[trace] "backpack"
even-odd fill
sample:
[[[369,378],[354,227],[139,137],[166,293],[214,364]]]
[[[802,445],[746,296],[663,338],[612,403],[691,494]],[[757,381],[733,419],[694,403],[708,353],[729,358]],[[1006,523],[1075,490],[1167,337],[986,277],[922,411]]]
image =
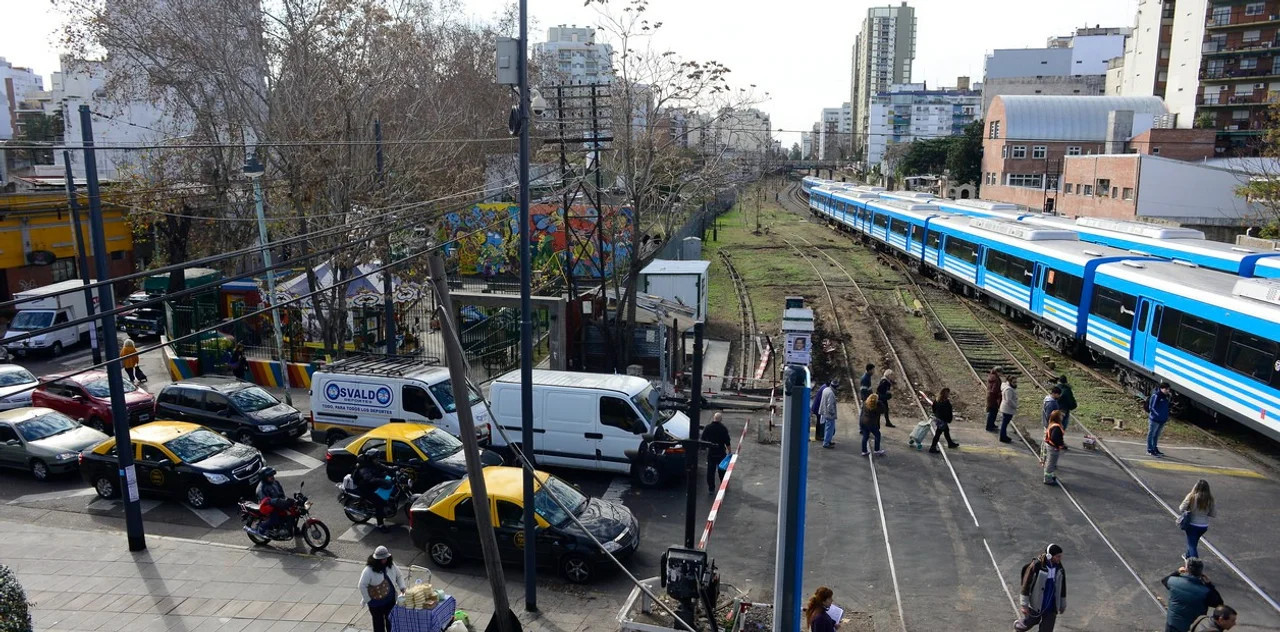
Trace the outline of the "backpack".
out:
[[[1067,412],[1075,410],[1078,406],[1072,390],[1068,387],[1064,389],[1059,402],[1061,409]]]

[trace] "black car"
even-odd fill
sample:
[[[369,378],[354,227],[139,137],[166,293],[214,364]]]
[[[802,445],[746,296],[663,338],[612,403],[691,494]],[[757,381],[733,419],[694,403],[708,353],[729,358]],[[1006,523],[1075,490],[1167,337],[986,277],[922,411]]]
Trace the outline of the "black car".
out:
[[[252,383],[225,378],[209,377],[197,377],[165,386],[156,398],[155,413],[157,418],[181,420],[200,424],[216,430],[241,443],[250,444],[282,443],[295,440],[307,430],[306,422],[298,410],[281,402],[264,389]]]
[[[121,329],[134,338],[140,338],[146,336],[161,336],[164,332],[165,316],[163,307],[158,304],[123,312],[119,320]],[[143,292],[135,292],[127,297],[123,302],[123,306],[133,305],[156,297]]]
[[[618,559],[627,559],[639,547],[639,523],[629,509],[622,504],[585,496],[575,488],[554,476],[538,471],[535,477],[536,554],[539,566],[554,568],[572,583],[590,583],[610,561],[561,506],[567,507],[576,519]],[[465,558],[482,559],[469,479],[440,483],[421,495],[411,508],[410,535],[415,546],[425,551],[435,564],[445,567],[455,566]],[[518,467],[486,467],[483,472],[490,501],[490,512],[501,559],[506,562],[519,563],[523,561],[524,549],[522,486],[522,470]],[[560,503],[549,497],[553,492]]]
[[[357,437],[340,440],[326,451],[326,475],[332,482],[340,482],[345,475],[354,472],[357,456],[372,449],[384,463],[414,470],[413,491],[420,492],[441,482],[462,478],[467,473],[462,441],[443,430],[428,424],[406,423],[387,423]],[[502,465],[504,460],[497,452],[481,449],[481,466]]]
[[[145,493],[165,495],[177,498],[198,509],[217,503],[231,501],[252,494],[264,463],[261,453],[253,447],[235,443],[208,429],[192,423],[169,421],[155,421],[131,429],[138,489]],[[120,495],[120,478],[116,439],[111,438],[80,454],[80,471],[84,480],[103,498],[114,498]]]

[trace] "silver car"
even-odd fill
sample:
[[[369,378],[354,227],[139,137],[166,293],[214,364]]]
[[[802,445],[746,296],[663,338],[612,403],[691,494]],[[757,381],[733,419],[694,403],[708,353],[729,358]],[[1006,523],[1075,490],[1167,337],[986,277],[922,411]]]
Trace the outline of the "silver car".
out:
[[[31,406],[32,397],[31,392],[38,384],[37,378],[26,369],[18,365],[0,365],[0,410],[5,410]]]
[[[48,408],[29,407],[0,412],[0,466],[30,471],[37,480],[45,480],[55,474],[77,471],[80,452],[108,439],[108,435],[83,425],[61,413]]]

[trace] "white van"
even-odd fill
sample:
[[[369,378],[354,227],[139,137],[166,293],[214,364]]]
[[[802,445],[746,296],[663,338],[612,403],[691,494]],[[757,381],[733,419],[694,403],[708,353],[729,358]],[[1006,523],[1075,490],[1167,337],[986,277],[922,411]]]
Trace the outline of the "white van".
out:
[[[658,425],[677,439],[687,439],[689,435],[689,419],[683,412],[657,409],[657,393],[646,379],[634,376],[545,370],[533,370],[533,410],[534,454],[538,465],[554,465],[626,473],[631,470],[631,462],[625,452],[637,450],[642,442],[642,435],[654,433]],[[522,430],[520,374],[518,370],[507,373],[492,383],[489,395],[496,424],[507,434],[494,431],[492,444],[496,447],[519,442]],[[683,468],[683,455],[671,467]]]
[[[310,393],[311,411],[311,437],[313,441],[329,444],[346,437],[360,435],[375,427],[391,422],[427,423],[444,429],[455,436],[460,434],[452,387],[447,368],[428,364],[415,358],[378,358],[354,357],[328,364],[313,374]],[[482,446],[489,445],[492,427],[482,399],[472,393],[469,402],[475,423],[477,436]]]

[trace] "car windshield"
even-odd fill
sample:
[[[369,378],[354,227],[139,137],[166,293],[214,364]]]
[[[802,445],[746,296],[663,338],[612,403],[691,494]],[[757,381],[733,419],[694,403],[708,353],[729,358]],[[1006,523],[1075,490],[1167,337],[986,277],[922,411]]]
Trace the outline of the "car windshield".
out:
[[[195,463],[223,451],[232,445],[230,441],[217,434],[202,428],[168,441],[164,445],[179,458],[181,462],[190,463]]]
[[[11,367],[0,371],[0,387],[11,386],[32,383],[37,380],[30,372],[23,368],[19,367]]]
[[[43,415],[29,419],[18,424],[17,429],[27,443],[36,441],[73,430],[79,426],[77,422],[59,412],[50,412]]]
[[[259,387],[256,386],[230,393],[230,398],[238,409],[243,412],[254,412],[269,408],[278,404],[278,400],[271,394]]]
[[[52,323],[54,316],[53,311],[18,311],[8,328],[15,331],[28,331],[35,330],[47,327]]]
[[[450,380],[445,380],[429,387],[430,391],[443,408],[446,413],[451,413],[456,412],[456,404],[454,399]],[[469,403],[473,406],[481,401],[480,397],[476,395],[474,391],[469,391]]]
[[[455,437],[439,429],[435,429],[425,433],[413,440],[413,444],[426,455],[428,460],[440,459],[456,453],[462,449],[462,442]]]
[[[554,476],[548,476],[534,496],[535,512],[553,526],[561,526],[568,522],[570,518],[551,496],[552,493],[567,508],[576,516],[585,508],[588,498],[575,489]]]
[[[110,392],[109,381],[105,378],[89,382],[83,385],[86,391],[92,396],[98,398],[110,398]],[[138,390],[136,386],[128,380],[122,380],[123,384],[123,392],[128,393]]]
[[[653,388],[651,386],[646,388],[638,394],[632,397],[632,401],[644,416],[645,420],[655,425],[660,422],[667,420],[674,414],[674,410],[669,409],[659,411],[655,409],[653,398]]]

